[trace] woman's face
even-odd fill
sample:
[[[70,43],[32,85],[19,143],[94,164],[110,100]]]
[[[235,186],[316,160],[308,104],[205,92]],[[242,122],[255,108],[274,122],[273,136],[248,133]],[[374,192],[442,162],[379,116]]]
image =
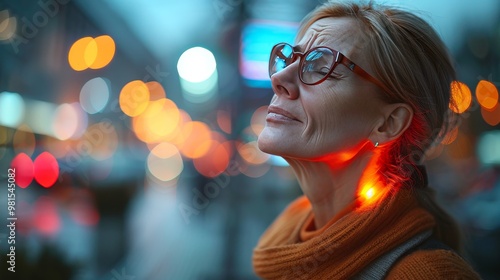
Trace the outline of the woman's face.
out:
[[[347,160],[351,158],[367,143],[370,134],[381,115],[380,109],[385,103],[381,100],[379,90],[376,86],[360,77],[343,65],[337,65],[331,77],[317,85],[306,85],[301,82],[298,76],[299,59],[271,77],[272,86],[274,93],[266,120],[266,126],[260,135],[258,141],[260,149],[265,152],[291,158],[318,160],[324,157],[333,156]],[[342,53],[373,76],[373,71],[368,63],[363,35],[357,22],[349,18],[325,18],[314,22],[296,46],[302,53],[316,46],[327,46]]]

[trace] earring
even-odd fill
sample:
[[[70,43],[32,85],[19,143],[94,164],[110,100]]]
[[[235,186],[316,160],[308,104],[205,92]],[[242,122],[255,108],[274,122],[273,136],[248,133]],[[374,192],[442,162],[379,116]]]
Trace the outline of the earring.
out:
[[[378,147],[379,143],[378,140],[374,145],[375,148]]]

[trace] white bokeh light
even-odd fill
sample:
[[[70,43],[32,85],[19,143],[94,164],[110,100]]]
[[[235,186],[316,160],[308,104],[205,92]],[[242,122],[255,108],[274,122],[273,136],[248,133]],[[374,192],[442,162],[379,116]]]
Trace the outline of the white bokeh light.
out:
[[[23,98],[17,93],[9,92],[2,92],[0,95],[0,125],[14,128],[18,126],[24,119],[25,105]]]
[[[107,104],[109,100],[110,92],[109,84],[107,80],[99,77],[87,81],[82,88],[80,94],[80,103],[82,107],[86,112],[90,114],[94,114],[102,111]]]
[[[199,83],[209,79],[216,70],[216,61],[214,55],[208,50],[204,48],[200,47],[194,47],[185,51],[180,57],[177,64],[177,67],[180,77],[185,80],[194,83]]]

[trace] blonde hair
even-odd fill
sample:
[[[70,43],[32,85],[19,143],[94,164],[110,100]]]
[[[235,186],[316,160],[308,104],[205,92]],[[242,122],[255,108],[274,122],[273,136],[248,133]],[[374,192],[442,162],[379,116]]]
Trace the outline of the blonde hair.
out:
[[[380,158],[379,171],[386,185],[397,187],[413,185],[418,172],[416,166],[423,158],[425,151],[455,126],[456,118],[449,108],[453,104],[450,91],[450,85],[456,78],[455,70],[445,45],[432,27],[421,18],[409,12],[394,8],[374,5],[371,1],[366,4],[328,2],[318,7],[303,20],[297,36],[299,38],[303,37],[308,28],[317,20],[328,17],[350,17],[357,20],[366,39],[367,55],[375,76],[391,91],[383,93],[388,102],[409,104],[415,110],[411,124],[398,140],[385,147]],[[456,250],[460,250],[460,233],[455,221],[435,202],[431,188],[414,187],[416,196],[421,205],[435,217],[437,225],[434,231],[435,237]]]

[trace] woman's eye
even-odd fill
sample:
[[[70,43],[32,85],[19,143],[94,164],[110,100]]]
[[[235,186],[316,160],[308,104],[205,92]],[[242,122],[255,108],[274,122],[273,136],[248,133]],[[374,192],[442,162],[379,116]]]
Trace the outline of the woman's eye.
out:
[[[329,73],[330,69],[327,67],[322,67],[321,69],[317,70],[317,73],[323,75],[327,75]]]

